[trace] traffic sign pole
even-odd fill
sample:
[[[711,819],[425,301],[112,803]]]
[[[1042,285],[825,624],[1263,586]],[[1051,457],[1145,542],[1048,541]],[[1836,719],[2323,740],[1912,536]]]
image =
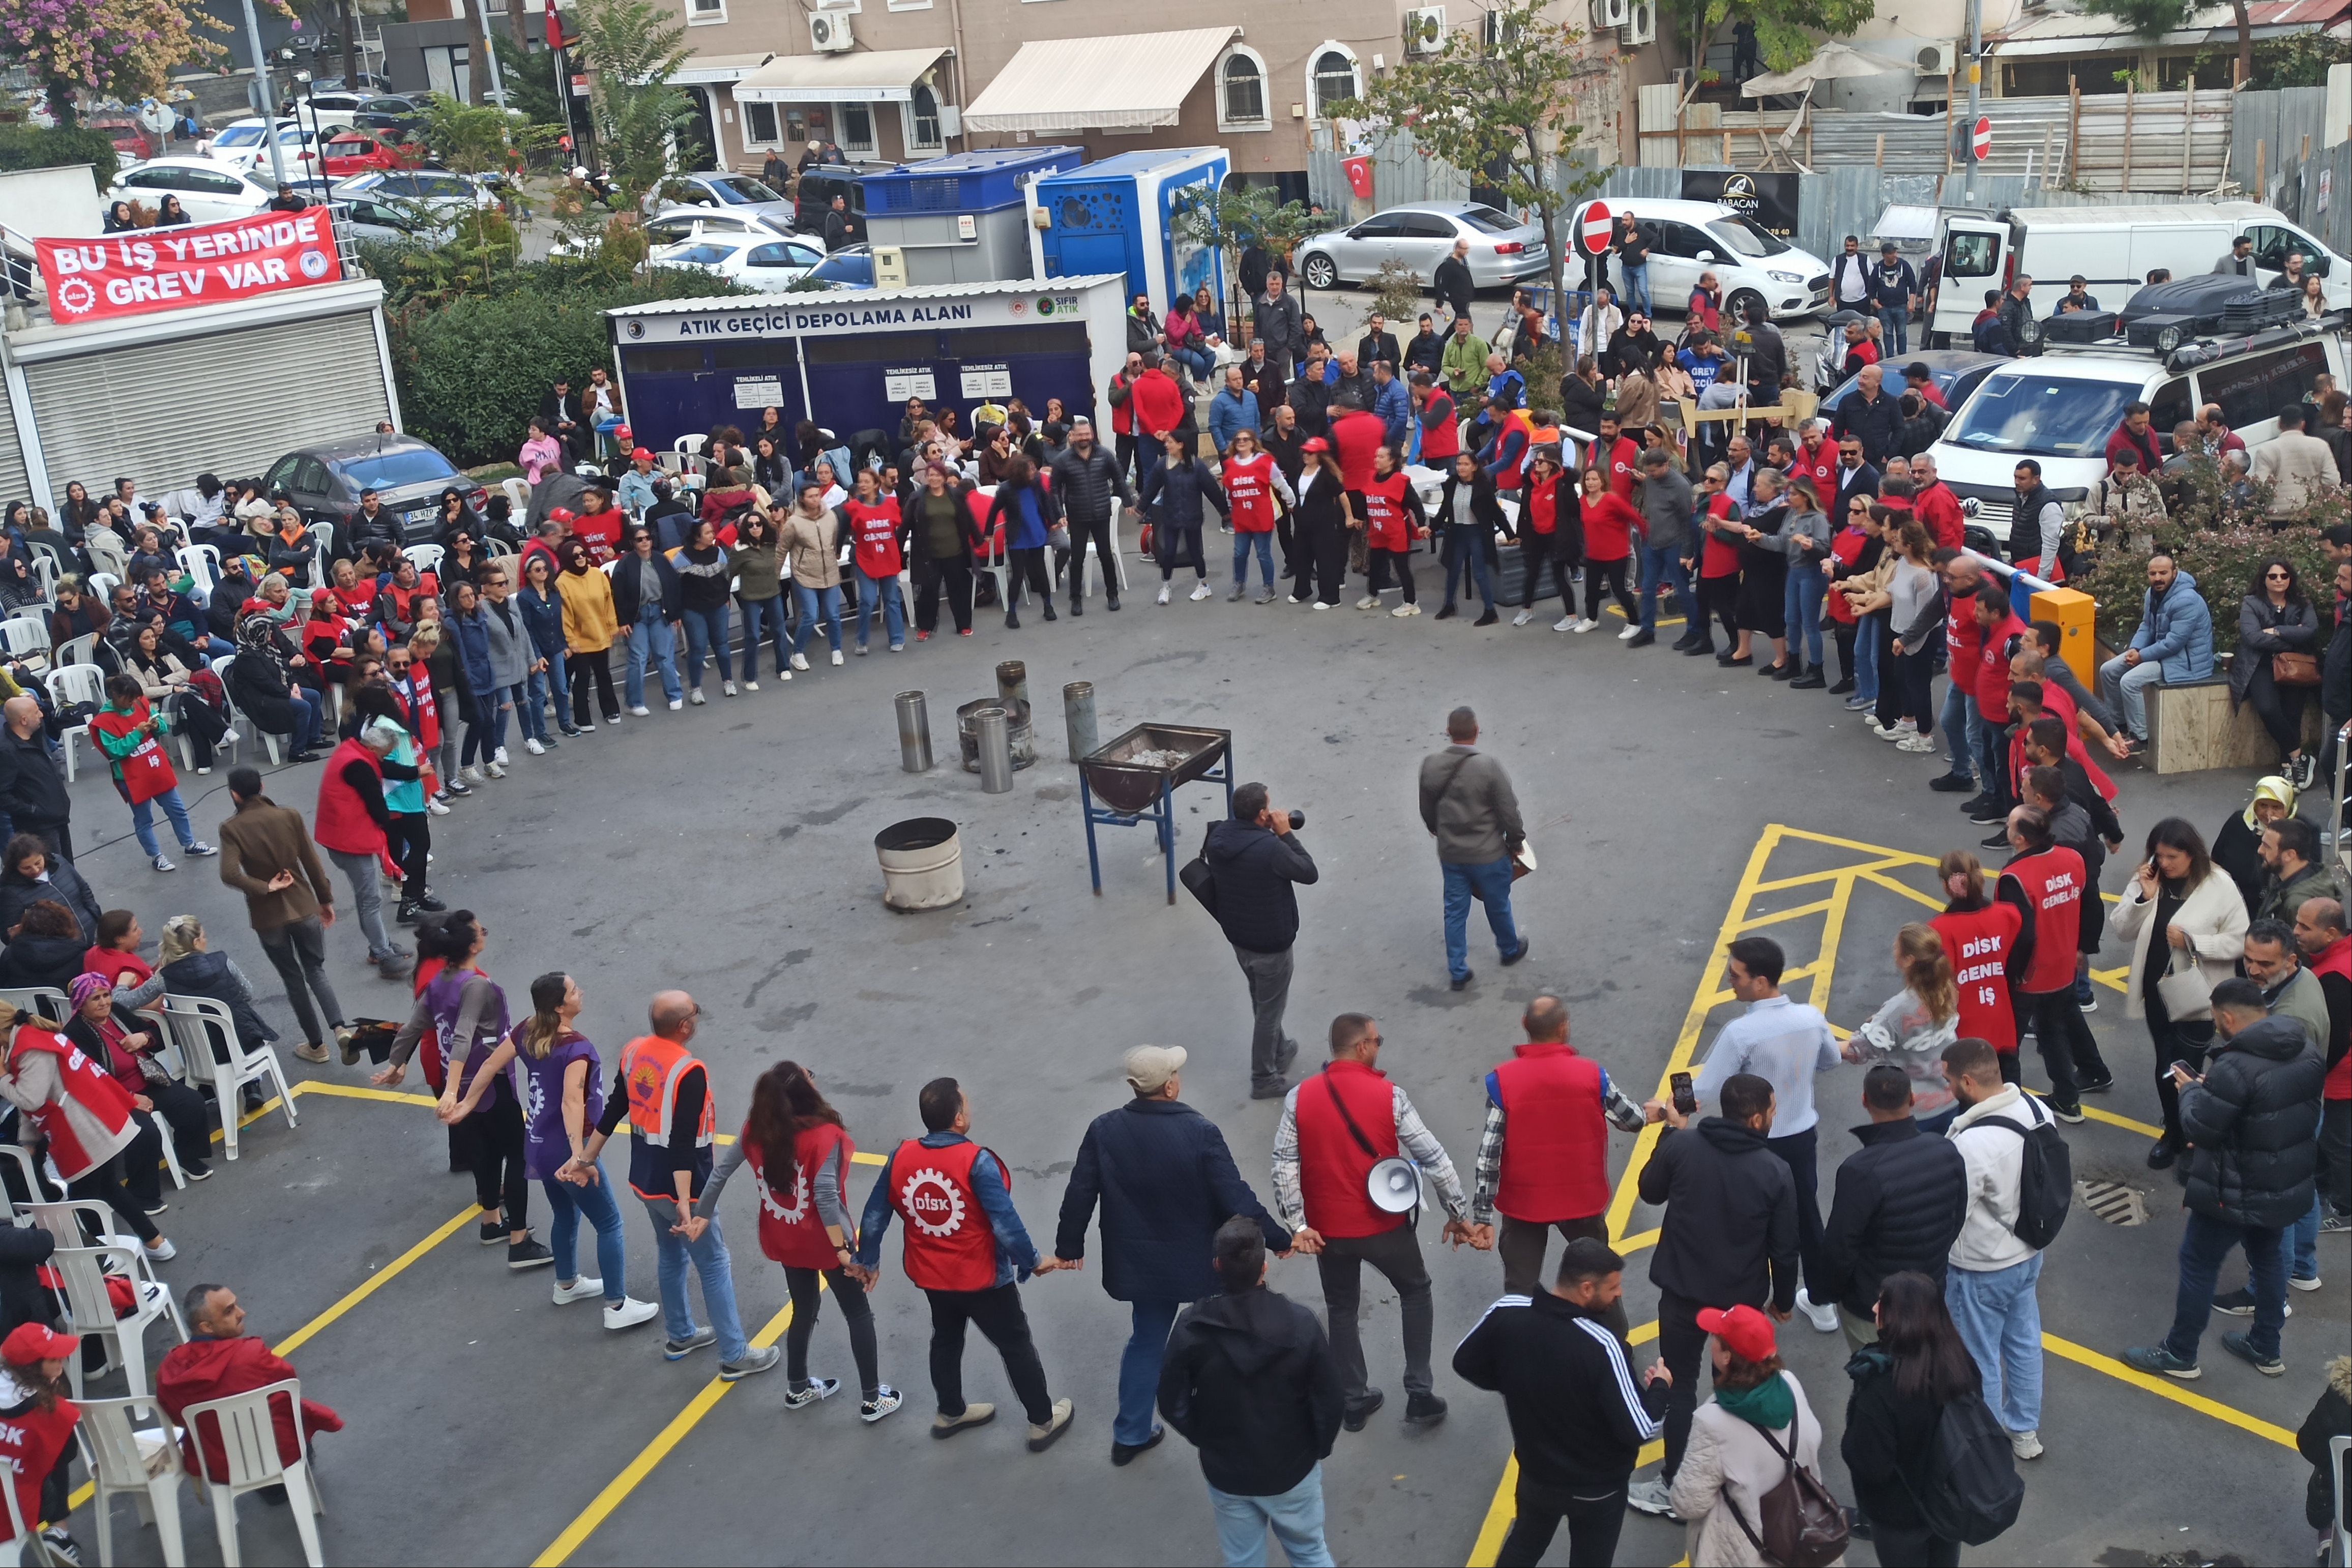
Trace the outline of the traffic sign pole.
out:
[[[1607,204],[1595,200],[1578,209],[1573,225],[1577,246],[1587,256],[1587,296],[1590,300],[1597,298],[1606,255],[1613,231],[1613,219]],[[1563,308],[1563,341],[1570,319]],[[1579,350],[1599,352],[1580,344]]]
[[[1981,0],[1968,0],[1969,44],[1968,72],[1968,122],[1972,128],[1980,118],[1979,102],[1982,48]],[[1964,200],[1971,205],[1976,202],[1975,178],[1979,161],[1972,143],[1967,162]]]

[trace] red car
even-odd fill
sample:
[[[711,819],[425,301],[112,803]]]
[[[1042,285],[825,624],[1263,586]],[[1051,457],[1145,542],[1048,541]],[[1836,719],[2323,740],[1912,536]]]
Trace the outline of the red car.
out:
[[[334,136],[325,146],[324,172],[329,178],[341,178],[373,172],[387,172],[414,167],[417,161],[414,152],[401,142],[354,132],[347,132]]]

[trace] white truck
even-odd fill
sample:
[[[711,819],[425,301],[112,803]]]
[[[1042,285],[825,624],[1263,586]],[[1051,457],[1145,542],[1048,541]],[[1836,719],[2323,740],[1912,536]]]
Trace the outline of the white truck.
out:
[[[2037,319],[2052,315],[2077,273],[2105,310],[2118,310],[2146,282],[2150,269],[2166,268],[2178,279],[2211,272],[2240,234],[2252,238],[2256,287],[2275,281],[2289,253],[2301,252],[2307,270],[2323,277],[2330,308],[2352,307],[2352,266],[2274,208],[2253,202],[2228,201],[2141,206],[2091,205],[2004,209],[1996,213],[1948,210],[1940,214],[1933,254],[1937,275],[1929,309],[1926,347],[1969,347],[1971,328],[1990,290],[2004,290],[2021,275],[2033,278],[2032,303]]]

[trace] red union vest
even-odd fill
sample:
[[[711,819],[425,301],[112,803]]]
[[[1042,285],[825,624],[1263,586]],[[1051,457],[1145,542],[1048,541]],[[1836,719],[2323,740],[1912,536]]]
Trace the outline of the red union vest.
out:
[[[1220,476],[1229,502],[1231,522],[1236,533],[1253,534],[1271,532],[1275,526],[1274,499],[1270,478],[1275,464],[1271,454],[1261,450],[1249,458],[1227,458]]]
[[[129,1123],[134,1108],[130,1092],[69,1040],[28,1023],[15,1030],[9,1051],[9,1066],[12,1073],[26,1051],[41,1051],[56,1056],[62,1096],[96,1119],[110,1134],[120,1134]],[[31,1113],[49,1144],[50,1155],[59,1174],[70,1182],[86,1175],[110,1155],[84,1148],[60,1101],[47,1102]]]
[[[1367,517],[1367,544],[1369,549],[1388,551],[1409,551],[1412,541],[1412,519],[1403,502],[1409,480],[1401,470],[1383,480],[1378,477],[1369,480],[1361,491]]]
[[[373,856],[386,847],[386,834],[366,810],[356,792],[342,776],[346,766],[357,760],[381,776],[381,759],[354,737],[339,743],[321,775],[311,836],[321,848],[350,854]]]
[[[2007,723],[2011,651],[2009,639],[2025,636],[2030,629],[2011,612],[2005,610],[2001,620],[1984,632],[1979,650],[1977,682],[1973,693],[1989,722],[1997,717]]]
[[[1530,1042],[1514,1047],[1514,1058],[1495,1069],[1497,1097],[1506,1118],[1496,1209],[1512,1219],[1541,1225],[1597,1216],[1609,1207],[1610,1188],[1605,1167],[1607,1145],[1600,1067],[1560,1042]]]
[[[1383,1233],[1405,1223],[1405,1215],[1384,1212],[1370,1203],[1367,1183],[1373,1165],[1399,1154],[1394,1127],[1393,1090],[1382,1073],[1350,1060],[1333,1060],[1295,1091],[1294,1112],[1299,1155],[1302,1199],[1307,1226],[1328,1238],[1360,1238]],[[1367,1152],[1349,1130],[1349,1119],[1371,1148]]]
[[[2071,987],[2074,983],[2081,908],[2086,879],[2084,863],[2077,851],[2056,845],[2050,850],[2021,857],[2004,868],[2003,874],[2016,879],[2035,915],[2035,941],[2022,989],[2032,994],[2045,994]]]
[[[1423,411],[1416,411],[1416,420],[1424,412],[1435,414],[1435,423],[1423,423],[1422,432],[1421,462],[1441,467],[1460,453],[1459,419],[1454,400],[1442,384],[1431,389]]]
[[[1525,443],[1517,459],[1502,473],[1496,476],[1496,489],[1515,492],[1522,486],[1526,471],[1538,440],[1538,432],[1530,413],[1526,409],[1514,409],[1506,418],[1504,428],[1498,434],[1496,449],[1498,457],[1502,449],[1501,441],[1511,430],[1517,430],[1525,438]]]
[[[1927,923],[1937,933],[1954,970],[1958,992],[1958,1025],[1960,1037],[1984,1040],[2001,1054],[2015,1052],[2020,1045],[2005,968],[2021,928],[2021,917],[2014,906],[1995,898],[1976,911],[1947,911]]]
[[[824,1123],[804,1130],[795,1138],[791,1166],[777,1170],[778,1184],[771,1185],[768,1163],[761,1150],[750,1139],[748,1123],[740,1140],[759,1195],[758,1235],[762,1254],[783,1267],[830,1270],[839,1266],[839,1257],[813,1203],[813,1172],[822,1167],[836,1145],[843,1147],[845,1161],[855,1155],[854,1145],[841,1127]]]
[[[177,779],[157,735],[148,735],[131,752],[119,759],[110,758],[115,782],[128,802],[136,806],[176,789]],[[109,707],[100,710],[89,722],[92,728],[119,740],[125,738],[148,720],[150,714],[146,699],[142,695],[128,713]]]
[[[2319,955],[2305,961],[2314,974],[2352,980],[2352,936],[2340,936]],[[2324,1082],[2323,1099],[2332,1101],[2352,1100],[2352,1052],[2347,1052],[2327,1074]]]
[[[903,565],[898,538],[902,521],[897,498],[885,496],[873,505],[850,499],[841,508],[853,523],[855,564],[862,574],[877,580],[898,575]]]
[[[971,1141],[934,1148],[908,1139],[895,1151],[886,1173],[893,1205],[904,1223],[904,1264],[908,1279],[921,1289],[961,1292],[992,1289],[998,1274],[994,1232],[973,1191],[972,1167],[982,1147]],[[1010,1172],[1000,1158],[995,1163],[1009,1193]]]

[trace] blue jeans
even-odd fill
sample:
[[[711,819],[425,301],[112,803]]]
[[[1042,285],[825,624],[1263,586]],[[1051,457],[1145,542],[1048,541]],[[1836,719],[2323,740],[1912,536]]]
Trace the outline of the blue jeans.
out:
[[[894,649],[902,647],[905,642],[906,616],[899,580],[897,574],[878,578],[864,573],[859,573],[864,584],[856,613],[856,643],[862,649],[866,646],[869,623],[878,611],[884,624],[888,644]]]
[[[2146,688],[2165,684],[2161,662],[2144,660],[2137,664],[2127,664],[2124,655],[2119,654],[2102,664],[2098,672],[2100,692],[2110,708],[2119,713],[2125,730],[2135,738],[2145,740],[2148,733]]]
[[[2175,1318],[2163,1347],[2189,1364],[2198,1362],[2201,1337],[2211,1314],[2213,1294],[2220,1266],[2231,1249],[2242,1246],[2247,1257],[2249,1285],[2256,1304],[2249,1340],[2258,1354],[2277,1355],[2285,1312],[2286,1278],[2285,1228],[2261,1228],[2242,1225],[2191,1211],[2188,1216],[2179,1253],[2179,1276]]]
[[[730,643],[730,609],[724,602],[708,610],[688,610],[682,614],[688,643],[687,674],[688,685],[698,692],[706,652],[714,653],[722,681],[731,682],[733,678]]]
[[[1643,547],[1639,623],[1642,631],[1654,634],[1660,590],[1669,580],[1675,589],[1676,600],[1687,618],[1695,607],[1688,572],[1676,548]]]
[[[1213,370],[1213,357],[1204,350],[1188,348],[1171,348],[1167,351],[1169,357],[1181,362],[1189,368],[1196,378],[1208,378]],[[1370,368],[1364,367],[1368,374]]]
[[[781,592],[770,599],[740,599],[745,633],[742,673],[747,682],[758,679],[758,648],[763,635],[771,641],[776,673],[781,676],[786,673],[791,641],[786,622],[784,595]]]
[[[530,673],[524,688],[525,734],[536,736],[544,744],[551,744],[544,711],[544,705],[551,695],[559,727],[569,732],[572,727],[570,712],[571,701],[565,653],[544,654],[546,668]]]
[[[625,1299],[625,1253],[621,1217],[600,1161],[594,1166],[595,1180],[586,1186],[576,1186],[550,1178],[541,1182],[551,1211],[549,1237],[557,1282],[565,1284],[577,1281],[577,1238],[581,1219],[584,1217],[594,1230],[598,1269],[604,1286],[604,1301],[616,1307]]]
[[[1329,1568],[1334,1562],[1324,1536],[1325,1510],[1319,1464],[1289,1490],[1266,1497],[1224,1493],[1213,1486],[1207,1489],[1215,1511],[1223,1562],[1231,1568],[1261,1568],[1266,1563],[1265,1533],[1270,1525],[1293,1568]]]
[[[1459,980],[1468,975],[1466,924],[1474,886],[1485,902],[1487,916],[1499,953],[1515,956],[1521,946],[1510,910],[1511,861],[1507,855],[1492,862],[1477,864],[1442,862],[1444,894],[1444,930],[1449,977]]]
[[[1884,612],[1875,612],[1860,617],[1856,626],[1855,673],[1855,699],[1864,704],[1874,703],[1878,697],[1880,644],[1885,623]]]
[[[1948,774],[1956,778],[1971,778],[1976,753],[1976,723],[1968,692],[1955,680],[1948,685],[1938,719],[1945,741]]]
[[[1978,700],[1971,698],[1969,702],[1969,741],[1976,758],[1979,786],[2000,800],[2012,800],[2016,792],[2013,784],[2006,780],[2006,727],[1988,721]]]
[[[1274,580],[1274,570],[1271,531],[1253,532],[1237,529],[1234,535],[1233,580],[1236,590],[1245,587],[1250,555],[1255,550],[1265,589],[1271,592]]]
[[[672,703],[683,700],[677,665],[675,632],[657,610],[650,615],[641,615],[627,639],[628,662],[624,683],[627,706],[633,708],[644,706],[646,672],[649,662],[656,664],[664,694]]]
[[[2315,1248],[2321,1217],[2321,1200],[2315,1189],[2313,1205],[2304,1217],[2288,1228],[2290,1249],[2289,1275],[2294,1279],[2312,1280],[2320,1277]]]
[[[700,1277],[704,1302],[722,1363],[739,1363],[748,1352],[749,1343],[740,1324],[732,1286],[730,1260],[718,1221],[714,1217],[699,1239],[690,1244],[670,1228],[678,1221],[676,1203],[666,1199],[641,1199],[653,1223],[657,1252],[657,1283],[667,1338],[682,1343],[697,1332],[685,1288],[689,1266]]]
[[[1483,542],[1478,536],[1486,527],[1481,523],[1475,530],[1455,529],[1449,539],[1444,606],[1450,609],[1454,604],[1457,586],[1467,576],[1488,611],[1495,609],[1495,595]]]
[[[796,655],[803,653],[816,622],[822,616],[831,650],[837,653],[841,650],[841,593],[838,588],[815,589],[795,583],[793,589],[799,612],[798,623],[791,642],[792,653]]]
[[[1959,1333],[1979,1367],[1987,1406],[1995,1408],[2004,1427],[2011,1433],[2038,1431],[2042,1403],[2042,1359],[2037,1287],[2043,1258],[2040,1253],[2005,1269],[1980,1272],[1952,1267],[1947,1270],[1945,1299]],[[2205,1302],[2209,1311],[2212,1274],[2208,1270]]]
[[[1801,662],[1817,671],[1823,664],[1823,645],[1820,622],[1827,580],[1819,571],[1817,562],[1809,557],[1791,563],[1784,591],[1784,621],[1790,651],[1801,652]]]
[[[1118,1408],[1112,1433],[1114,1442],[1132,1447],[1147,1442],[1155,1427],[1154,1414],[1157,1389],[1168,1339],[1183,1302],[1153,1300],[1130,1302],[1132,1330],[1119,1364]]]
[[[142,847],[152,860],[161,853],[152,821],[152,808],[160,803],[170,821],[182,848],[185,850],[197,841],[181,795],[174,789],[131,807],[135,833]]]
[[[1885,343],[1890,352],[1898,355],[1907,355],[1907,310],[1903,308],[1881,307],[1875,313],[1883,327]]]
[[[1645,316],[1652,314],[1652,303],[1647,277],[1648,263],[1628,265],[1621,260],[1620,267],[1624,291],[1624,304],[1629,312],[1636,311]],[[1580,351],[1598,354],[1600,348],[1591,345],[1580,345]]]

